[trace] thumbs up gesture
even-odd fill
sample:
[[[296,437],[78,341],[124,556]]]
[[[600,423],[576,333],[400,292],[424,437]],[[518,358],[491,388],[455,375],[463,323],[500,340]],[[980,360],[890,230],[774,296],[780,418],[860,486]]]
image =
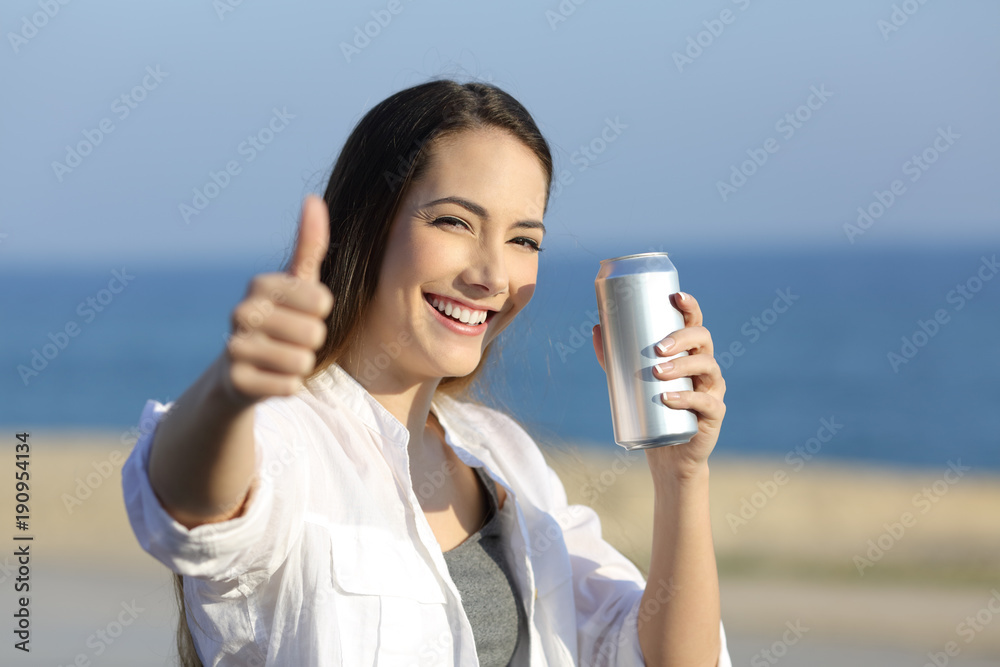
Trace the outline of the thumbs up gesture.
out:
[[[308,195],[303,204],[296,246],[288,272],[262,273],[251,278],[245,298],[233,309],[231,317],[231,335],[224,354],[222,379],[228,395],[237,406],[245,407],[268,397],[294,394],[315,367],[317,349],[325,342],[327,333],[326,318],[333,307],[333,294],[320,280],[320,269],[329,246],[329,216],[325,201],[314,195]]]

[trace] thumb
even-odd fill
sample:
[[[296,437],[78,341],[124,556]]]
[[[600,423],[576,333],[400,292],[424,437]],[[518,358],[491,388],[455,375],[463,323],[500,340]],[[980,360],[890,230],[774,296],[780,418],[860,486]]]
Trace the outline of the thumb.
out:
[[[596,324],[592,329],[592,336],[595,352],[599,363],[604,371],[607,372],[605,361],[602,332],[600,324]]]
[[[303,204],[297,240],[289,270],[290,274],[301,279],[318,282],[320,277],[320,269],[328,250],[330,230],[329,215],[325,201],[311,193],[305,199]]]

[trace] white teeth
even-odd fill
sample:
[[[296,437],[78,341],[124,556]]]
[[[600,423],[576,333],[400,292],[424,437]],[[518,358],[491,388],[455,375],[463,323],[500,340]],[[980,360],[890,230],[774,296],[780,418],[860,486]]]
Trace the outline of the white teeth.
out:
[[[453,318],[467,324],[476,325],[480,324],[485,321],[488,311],[475,311],[454,305],[450,302],[444,302],[437,298],[432,298],[432,305],[440,311]]]

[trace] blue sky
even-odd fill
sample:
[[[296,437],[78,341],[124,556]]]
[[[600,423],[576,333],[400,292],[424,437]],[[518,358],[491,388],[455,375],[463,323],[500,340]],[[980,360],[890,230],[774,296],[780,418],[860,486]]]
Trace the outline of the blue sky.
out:
[[[530,110],[549,141],[566,184],[549,208],[547,245],[557,253],[678,249],[828,248],[843,252],[909,244],[969,244],[995,247],[1000,237],[1000,188],[996,188],[1000,137],[995,115],[1000,101],[1000,4],[988,0],[952,2],[850,0],[834,3],[734,0],[654,6],[593,0],[582,2],[432,3],[410,0],[351,3],[285,2],[71,3],[6,1],[0,11],[0,73],[5,102],[0,107],[0,264],[179,264],[248,259],[275,267],[292,239],[302,196],[323,189],[328,171],[350,129],[369,107],[396,90],[441,76],[490,81],[512,93]],[[202,211],[186,220],[181,211],[229,164],[234,172]],[[81,142],[96,144],[78,163],[66,151]],[[858,206],[880,214],[857,233]],[[250,136],[271,140],[253,149]]]

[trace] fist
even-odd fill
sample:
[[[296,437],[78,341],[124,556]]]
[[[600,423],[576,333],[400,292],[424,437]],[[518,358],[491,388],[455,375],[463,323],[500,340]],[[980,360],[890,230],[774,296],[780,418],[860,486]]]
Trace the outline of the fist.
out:
[[[320,280],[320,269],[329,246],[329,216],[325,201],[311,194],[304,201],[293,259],[288,272],[264,273],[254,276],[250,281],[245,298],[233,309],[231,316],[231,335],[224,354],[223,384],[229,397],[238,405],[245,406],[270,397],[294,394],[315,368],[317,349],[325,342],[327,333],[326,319],[333,306],[333,294]]]

